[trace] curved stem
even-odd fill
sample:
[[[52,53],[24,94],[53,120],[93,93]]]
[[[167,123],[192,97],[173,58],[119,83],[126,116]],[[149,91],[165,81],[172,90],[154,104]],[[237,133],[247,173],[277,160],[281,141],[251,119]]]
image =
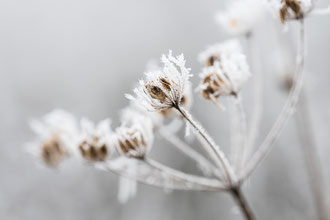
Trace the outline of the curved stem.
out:
[[[210,190],[221,190],[225,189],[225,187],[219,183],[212,183],[214,182],[218,182],[211,179],[206,178],[193,175],[184,173],[166,166],[156,161],[149,158],[145,158],[144,162],[157,169],[165,173],[172,175],[170,176],[176,177],[186,182],[187,186],[199,185],[203,187],[207,187]]]
[[[198,122],[196,122],[188,112],[181,107],[180,106],[176,106],[176,108],[181,114],[191,125],[205,141],[208,145],[210,147],[205,150],[209,153],[211,157],[220,169],[224,172],[227,183],[231,186],[236,182],[234,173],[227,159],[223,153],[215,143],[213,140],[201,126]]]
[[[214,174],[218,176],[218,171],[216,167],[211,163],[202,155],[189,146],[183,141],[174,134],[169,131],[165,128],[161,128],[158,130],[160,135],[167,141],[169,142],[179,150],[187,156],[195,161],[203,173],[204,171],[206,175]]]
[[[305,38],[304,21],[305,20],[301,19],[300,32],[300,40],[299,51],[297,55],[297,65],[295,74],[294,79],[294,83],[291,89],[287,100],[281,112],[273,126],[268,134],[262,143],[259,148],[254,154],[249,162],[248,162],[244,171],[240,177],[240,181],[242,181],[249,177],[251,174],[265,157],[269,151],[271,146],[275,141],[284,127],[284,126],[292,114],[297,104],[302,86],[303,82],[303,70],[305,59]]]
[[[100,163],[96,164],[96,167],[101,169],[110,171],[124,177],[132,179],[144,184],[161,188],[180,190],[205,191],[218,191],[226,189],[226,188],[219,180],[208,178],[198,176],[184,173],[178,170],[173,169],[148,158],[143,159],[125,158],[120,157],[116,159],[108,161],[105,163]]]
[[[246,219],[247,220],[254,220],[256,219],[255,215],[249,205],[247,201],[240,188],[241,187],[235,187],[231,189],[231,193],[236,200],[240,208]]]
[[[233,156],[233,162],[235,170],[239,173],[241,170],[243,163],[244,160],[246,156],[247,138],[247,128],[246,117],[241,97],[237,95],[237,96],[233,97],[233,105],[235,108],[235,113],[233,116],[233,120],[239,125],[234,127],[238,129],[233,130],[234,134],[234,139],[236,139],[234,145],[231,147],[236,148],[236,149],[232,151],[236,153]],[[237,139],[237,144],[236,142]]]
[[[298,108],[296,118],[297,127],[300,138],[302,149],[304,155],[307,172],[309,176],[309,181],[314,200],[318,215],[318,220],[325,220],[329,219],[328,213],[325,196],[326,194],[326,189],[322,172],[322,168],[321,161],[319,155],[317,151],[317,147],[315,141],[314,133],[311,120],[311,116],[309,111],[306,94],[303,89],[300,96],[300,101],[298,104]]]

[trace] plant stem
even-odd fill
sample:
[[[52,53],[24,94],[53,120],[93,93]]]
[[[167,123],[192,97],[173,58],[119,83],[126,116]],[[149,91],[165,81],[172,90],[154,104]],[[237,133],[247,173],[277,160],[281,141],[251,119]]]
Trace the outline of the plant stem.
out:
[[[235,113],[234,117],[237,117],[238,120],[236,120],[238,124],[237,129],[238,130],[234,131],[236,134],[235,136],[238,141],[238,145],[232,147],[236,147],[236,155],[233,162],[235,170],[239,173],[241,172],[241,169],[245,160],[246,156],[247,149],[247,124],[246,117],[242,101],[242,98],[238,95],[233,97],[233,104],[235,108]]]
[[[301,145],[305,160],[308,176],[309,174],[309,181],[315,204],[319,220],[325,220],[329,219],[325,198],[326,190],[322,173],[322,167],[320,158],[318,153],[316,144],[311,120],[311,116],[309,110],[306,96],[304,90],[302,91],[298,105],[299,106],[296,117],[295,116],[298,132],[300,137]]]
[[[158,130],[160,135],[167,141],[169,142],[179,150],[187,156],[195,161],[196,161],[197,165],[201,170],[203,172],[207,175],[213,174],[217,175],[218,173],[218,169],[202,155],[198,152],[196,151],[188,145],[178,137],[167,129],[163,127]]]
[[[257,151],[253,154],[252,158],[248,162],[243,172],[238,181],[242,181],[249,177],[251,174],[261,162],[265,157],[269,151],[272,145],[275,141],[283,129],[286,123],[292,114],[298,102],[299,96],[303,83],[303,70],[305,59],[305,36],[304,19],[300,19],[300,40],[299,51],[297,55],[297,65],[293,84],[286,102],[281,112],[276,121]]]
[[[256,220],[256,218],[246,199],[242,192],[240,188],[240,186],[236,186],[238,187],[232,187],[230,191],[233,196],[240,207],[240,208],[246,219],[247,220]]]
[[[225,175],[226,180],[229,186],[233,186],[235,180],[233,180],[234,176],[234,173],[227,159],[223,153],[220,150],[213,140],[199,124],[199,123],[194,120],[189,113],[181,107],[179,106],[174,107],[181,113],[181,114],[191,125],[205,141],[209,146],[206,150],[214,161],[224,173]]]

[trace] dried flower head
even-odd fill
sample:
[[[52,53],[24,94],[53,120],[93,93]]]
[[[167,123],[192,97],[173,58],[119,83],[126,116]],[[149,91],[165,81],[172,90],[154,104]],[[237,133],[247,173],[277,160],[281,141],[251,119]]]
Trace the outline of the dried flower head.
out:
[[[199,89],[204,98],[209,99],[215,99],[223,95],[235,95],[250,76],[250,71],[245,56],[242,52],[241,46],[237,40],[230,40],[220,44],[214,45],[205,51],[199,56],[199,60],[206,65],[201,74],[200,75],[201,79],[202,79],[200,84]]]
[[[44,116],[41,120],[32,120],[30,124],[32,129],[38,136],[37,140],[29,144],[29,151],[42,161],[47,165],[53,167],[59,165],[62,160],[71,154],[76,142],[77,137],[78,133],[77,124],[75,118],[70,114],[62,110],[53,110],[53,111]]]
[[[116,129],[115,142],[116,148],[120,154],[129,157],[140,158],[144,158],[147,152],[151,149],[154,137],[153,134],[153,125],[151,119],[148,117],[141,115],[135,115],[138,117],[132,118],[128,121],[123,122],[121,126]]]
[[[255,26],[262,18],[264,14],[264,5],[259,3],[261,2],[257,0],[234,0],[236,1],[231,1],[229,5],[226,10],[218,12],[216,15],[216,22],[226,31],[230,34],[235,35],[246,34],[252,31]]]
[[[81,125],[82,133],[78,143],[79,147],[79,151],[82,157],[87,160],[91,162],[100,161],[104,161],[108,159],[113,149],[111,142],[111,137],[110,122],[109,118],[100,122],[96,125],[92,122],[87,119],[81,119]]]
[[[269,0],[268,3],[271,8],[278,14],[280,18],[282,23],[283,23],[288,20],[301,19],[306,16],[309,12],[313,10],[315,3],[316,0]]]
[[[191,70],[185,67],[185,60],[183,54],[173,58],[171,50],[170,50],[167,56],[163,55],[161,60],[164,65],[162,69],[146,73],[146,80],[139,80],[139,87],[134,90],[136,98],[130,95],[126,95],[127,98],[134,100],[138,103],[142,104],[147,110],[154,111],[159,111],[174,107],[179,105],[188,82],[190,76],[189,71]]]

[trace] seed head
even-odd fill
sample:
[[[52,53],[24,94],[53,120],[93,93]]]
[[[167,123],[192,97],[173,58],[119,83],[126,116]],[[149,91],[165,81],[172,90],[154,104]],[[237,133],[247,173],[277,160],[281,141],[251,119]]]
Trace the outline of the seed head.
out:
[[[296,20],[301,19],[310,13],[313,9],[315,5],[315,0],[268,0],[268,4],[275,13],[278,14],[280,19],[282,23],[284,23],[289,20]]]
[[[79,151],[81,156],[85,159],[90,162],[104,161],[108,159],[111,154],[113,150],[111,139],[112,139],[112,135],[110,127],[110,120],[108,119],[104,120],[100,122],[96,125],[92,122],[87,119],[81,119],[81,126],[82,132],[78,144]]]
[[[147,110],[152,111],[160,111],[168,109],[179,105],[188,82],[190,76],[189,71],[191,70],[185,67],[185,62],[183,54],[176,57],[172,56],[171,50],[167,56],[163,55],[161,60],[164,65],[161,70],[156,70],[151,72],[145,73],[146,79],[139,81],[139,86],[133,90],[136,95],[136,98],[130,95],[126,95],[127,98],[131,99],[144,106]]]
[[[29,149],[28,150],[39,159],[47,165],[51,167],[55,167],[59,165],[64,159],[72,154],[78,135],[78,130],[76,120],[71,114],[66,112],[63,110],[55,110],[43,116],[40,120],[32,120],[30,124],[33,131],[37,134],[37,139],[33,142],[28,144]]]
[[[230,34],[235,35],[239,35],[246,34],[252,31],[255,26],[261,21],[264,15],[265,10],[263,5],[257,0],[234,0],[236,1],[231,1],[226,10],[218,12],[216,15],[216,21],[224,30]]]
[[[140,115],[139,117],[123,123],[116,131],[115,140],[115,144],[116,148],[121,155],[129,157],[139,158],[143,158],[152,147],[153,139],[153,130],[152,121],[147,117]]]
[[[245,55],[242,52],[239,42],[236,40],[230,40],[223,43],[212,46],[202,53],[199,57],[200,62],[205,65],[201,74],[200,73],[201,80],[200,84],[199,89],[203,97],[207,99],[213,99],[223,95],[233,95],[237,93],[246,81],[250,75],[249,67],[247,63]]]
[[[68,156],[68,152],[65,147],[59,140],[60,139],[53,138],[55,139],[49,140],[42,145],[41,150],[41,158],[45,164],[51,167],[55,167],[58,166],[63,159]]]

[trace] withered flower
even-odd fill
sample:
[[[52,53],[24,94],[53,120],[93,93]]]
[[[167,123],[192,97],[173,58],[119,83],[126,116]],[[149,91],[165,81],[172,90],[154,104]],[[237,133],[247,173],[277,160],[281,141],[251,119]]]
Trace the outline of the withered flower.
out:
[[[112,136],[110,128],[110,120],[108,119],[104,120],[100,122],[96,125],[90,121],[86,119],[82,119],[81,124],[82,129],[82,133],[78,143],[79,151],[81,156],[88,161],[92,162],[103,161],[107,160],[113,150],[111,139],[112,139]]]
[[[28,144],[29,151],[33,154],[45,164],[51,167],[55,167],[59,165],[64,159],[72,154],[74,149],[78,134],[78,130],[76,120],[72,115],[62,110],[54,110],[46,115],[40,120],[33,120],[30,124],[32,129],[39,137],[33,142]]]
[[[116,131],[115,140],[115,144],[116,148],[121,155],[129,157],[140,158],[144,158],[147,152],[151,149],[153,141],[153,127],[151,119],[147,117],[141,115],[136,118],[129,121],[123,123]]]
[[[284,23],[289,20],[298,20],[303,18],[309,14],[313,9],[315,5],[316,0],[269,0],[268,3],[271,7],[279,16],[282,23]]]
[[[213,101],[223,95],[234,95],[238,93],[242,86],[250,76],[250,72],[249,67],[247,63],[246,58],[242,51],[241,47],[238,41],[235,39],[233,40],[229,40],[221,44],[215,45],[207,49],[207,50],[200,54],[199,59],[201,63],[205,65],[201,74],[200,73],[201,81],[199,87],[198,87],[203,97],[207,99],[211,99]]]
[[[185,67],[185,62],[183,54],[176,57],[172,56],[171,50],[167,56],[163,55],[161,60],[164,65],[162,69],[153,71],[146,73],[146,79],[139,81],[139,87],[135,88],[134,91],[136,98],[130,95],[126,95],[127,98],[131,99],[144,106],[147,110],[152,111],[160,111],[176,107],[180,104],[182,97],[187,85],[190,76],[189,71],[191,70]]]

